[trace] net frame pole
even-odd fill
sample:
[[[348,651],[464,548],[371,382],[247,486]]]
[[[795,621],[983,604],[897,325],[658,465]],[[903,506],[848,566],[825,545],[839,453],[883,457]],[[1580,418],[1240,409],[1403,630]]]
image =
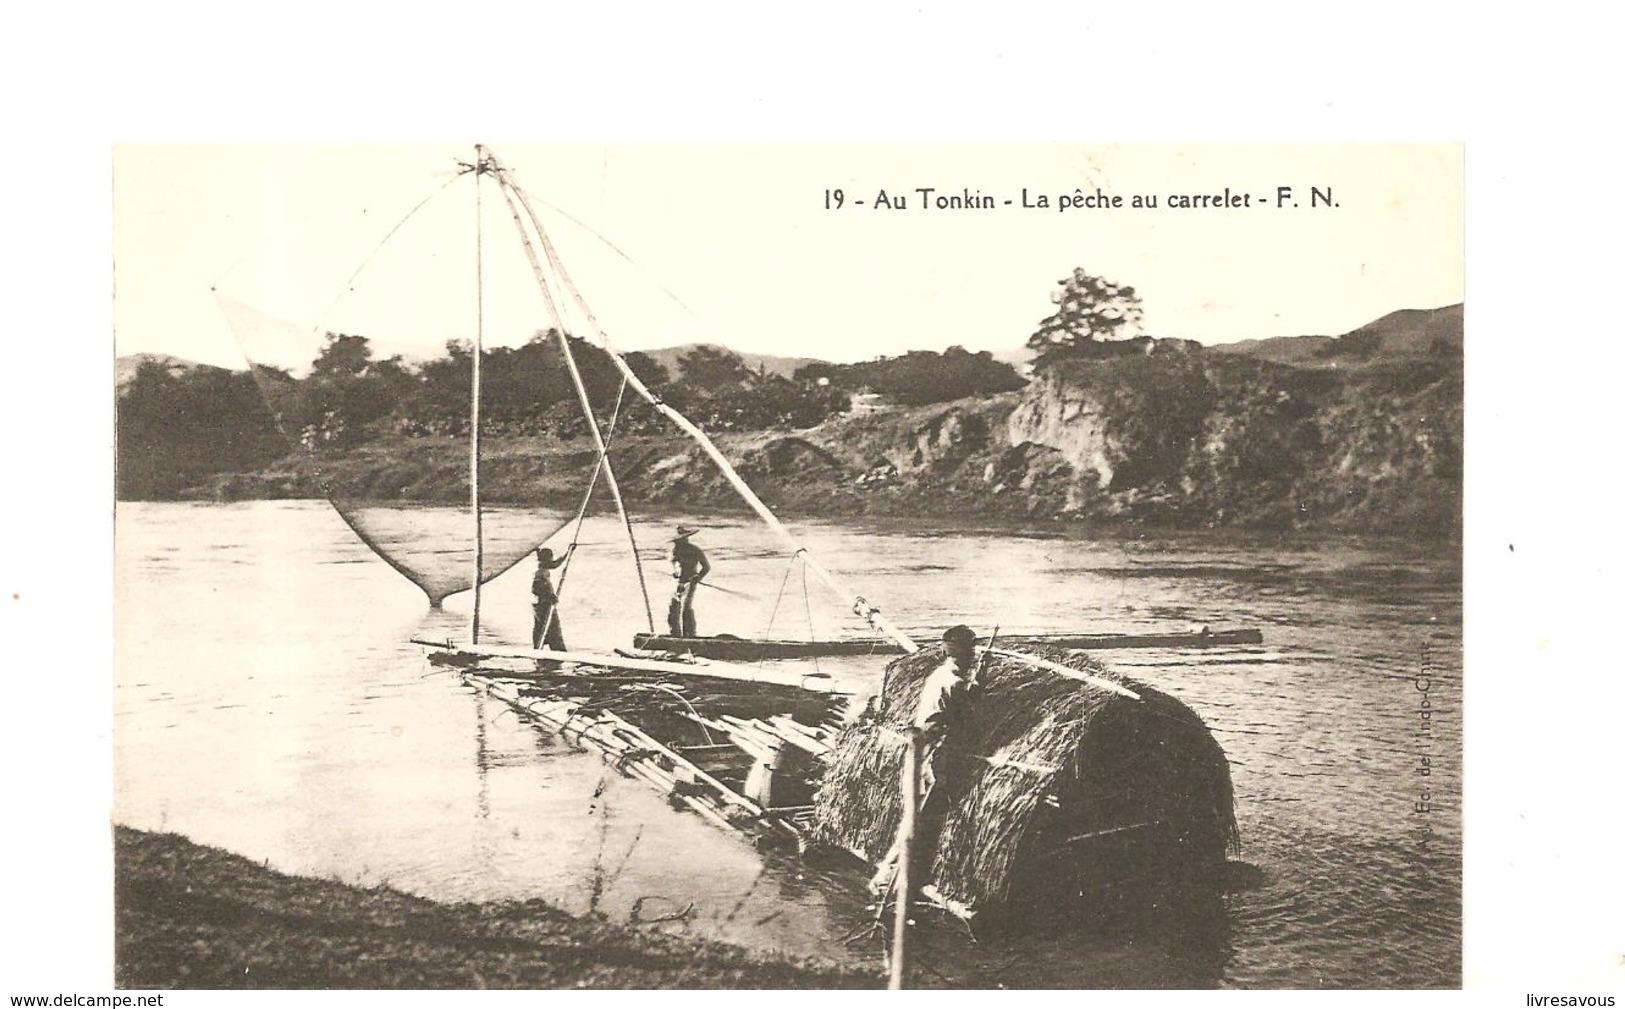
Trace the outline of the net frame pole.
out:
[[[480,641],[480,618],[483,565],[483,528],[479,484],[481,450],[480,437],[481,413],[481,359],[483,354],[483,190],[481,178],[485,171],[486,152],[483,145],[476,145],[475,176],[476,216],[476,327],[471,370],[470,441],[470,492],[473,532],[472,598],[470,640],[477,645]]]

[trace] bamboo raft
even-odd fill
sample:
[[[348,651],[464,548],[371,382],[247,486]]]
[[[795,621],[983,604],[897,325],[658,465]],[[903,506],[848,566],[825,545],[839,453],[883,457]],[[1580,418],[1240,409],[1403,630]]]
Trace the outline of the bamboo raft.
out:
[[[689,637],[640,633],[632,639],[635,649],[738,662],[754,662],[774,659],[905,654],[905,650],[894,641],[883,638],[865,638],[834,640],[798,640],[741,638],[728,635]],[[1006,643],[1046,646],[1088,651],[1122,649],[1166,648],[1204,648],[1262,644],[1262,633],[1255,628],[1149,634],[1099,633],[1016,635],[1002,637]]]
[[[1056,648],[1009,648],[986,649],[985,689],[963,731],[969,767],[920,891],[926,899],[968,923],[1000,922],[1006,910],[1099,893],[1102,882],[1173,871],[1182,865],[1210,875],[1236,839],[1227,762],[1200,718],[1172,697],[1116,673],[1091,657]],[[830,678],[698,659],[683,661],[423,641],[433,662],[460,669],[465,680],[635,779],[729,834],[761,844],[845,852],[871,868],[882,861],[898,826],[900,744],[925,675],[945,658],[940,645],[891,661],[882,689],[866,711],[856,714]]]
[[[576,745],[597,753],[623,776],[643,781],[666,796],[674,807],[691,811],[731,835],[762,842],[784,842],[804,850],[808,845],[812,798],[833,737],[847,717],[849,695],[832,690],[828,676],[789,674],[706,662],[676,663],[588,653],[564,653],[500,647],[457,647],[419,640],[432,648],[430,662],[462,669],[463,678]]]

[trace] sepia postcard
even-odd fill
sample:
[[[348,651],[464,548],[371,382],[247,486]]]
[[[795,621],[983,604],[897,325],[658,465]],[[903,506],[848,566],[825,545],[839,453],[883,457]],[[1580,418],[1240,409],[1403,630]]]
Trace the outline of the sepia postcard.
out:
[[[1464,819],[1465,148],[1459,143],[121,144],[113,157],[117,439],[113,680],[114,982],[121,988],[774,988],[1451,989],[1463,986]]]

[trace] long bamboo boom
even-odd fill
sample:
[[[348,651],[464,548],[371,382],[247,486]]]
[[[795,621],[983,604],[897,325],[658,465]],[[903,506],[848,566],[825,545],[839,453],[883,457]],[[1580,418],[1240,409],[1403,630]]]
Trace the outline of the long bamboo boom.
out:
[[[525,231],[509,186],[503,184],[502,191],[514,220],[524,251],[553,317],[558,321],[558,340],[598,455],[598,459],[627,535],[643,594],[650,632],[654,629],[652,612],[638,554],[635,536],[608,453],[607,445],[604,440],[581,375],[568,342],[564,321],[531,242]]]
[[[878,609],[864,597],[849,590],[818,562],[749,487],[705,432],[649,390],[616,350],[577,288],[570,280],[522,189],[500,172],[498,177],[504,187],[519,200],[539,238],[548,262],[587,318],[599,343],[635,391],[700,445],[740,496],[765,523],[785,540],[813,574],[873,627],[883,632],[908,652],[918,651],[918,646],[907,634],[884,618]]]

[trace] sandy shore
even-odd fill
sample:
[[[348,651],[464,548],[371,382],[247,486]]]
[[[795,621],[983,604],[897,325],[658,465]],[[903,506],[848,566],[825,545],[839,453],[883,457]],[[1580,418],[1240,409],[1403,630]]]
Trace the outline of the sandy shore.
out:
[[[384,888],[357,888],[336,882],[287,876],[227,852],[197,845],[181,836],[115,828],[115,979],[124,988],[380,988],[865,988],[882,986],[882,976],[815,962],[771,959],[723,944],[651,934],[571,916],[542,902],[444,905]]]

